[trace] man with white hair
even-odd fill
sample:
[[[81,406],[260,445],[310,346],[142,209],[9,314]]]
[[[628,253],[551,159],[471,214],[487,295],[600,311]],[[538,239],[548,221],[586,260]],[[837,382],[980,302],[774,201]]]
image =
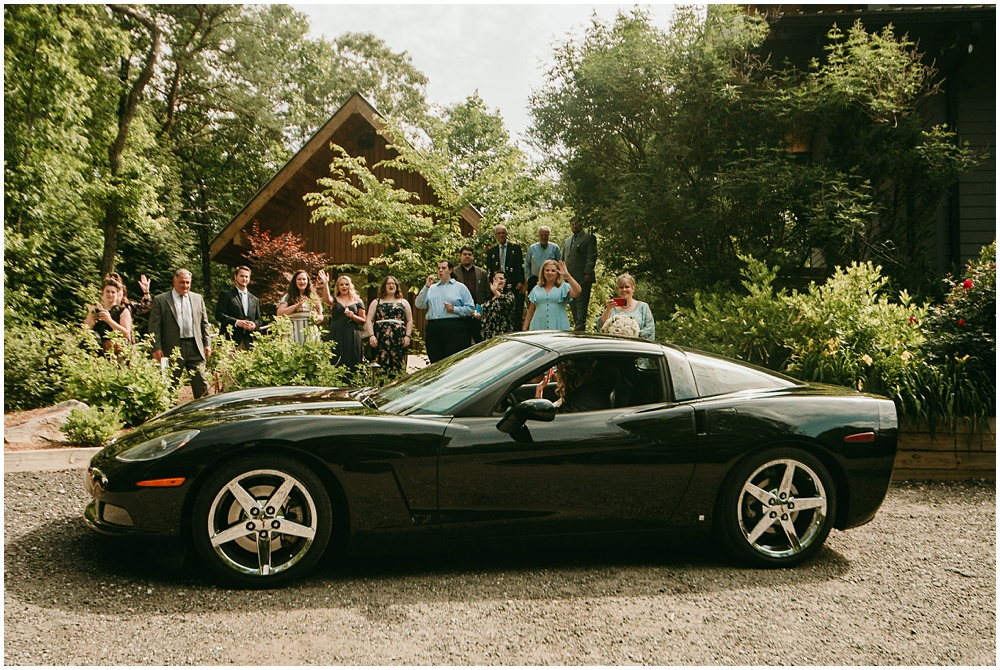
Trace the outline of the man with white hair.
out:
[[[174,349],[179,349],[181,359],[174,372],[175,377],[179,377],[183,368],[191,372],[191,386],[195,399],[208,393],[204,365],[211,353],[211,344],[209,323],[203,297],[191,291],[191,273],[185,269],[179,269],[174,273],[172,290],[158,295],[152,301],[148,329],[153,338],[153,358],[159,362],[165,357],[169,358]]]
[[[538,241],[529,246],[524,265],[525,273],[525,294],[530,293],[531,289],[536,285],[539,271],[546,260],[552,260],[557,261],[561,260],[561,251],[558,245],[549,243],[551,231],[550,227],[542,225],[538,230]]]
[[[515,299],[513,322],[520,323],[522,318],[524,297],[524,260],[521,246],[512,242],[508,242],[508,232],[505,225],[501,224],[495,227],[494,233],[498,244],[490,248],[487,253],[487,270],[490,277],[497,270],[503,270],[507,281],[505,291],[513,292]]]

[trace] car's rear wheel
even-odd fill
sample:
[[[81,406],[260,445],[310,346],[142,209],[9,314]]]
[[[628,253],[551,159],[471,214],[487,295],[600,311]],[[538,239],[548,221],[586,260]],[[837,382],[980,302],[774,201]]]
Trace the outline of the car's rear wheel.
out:
[[[803,450],[791,448],[777,448],[757,454],[738,464],[727,478],[720,493],[718,515],[720,539],[740,558],[753,565],[763,567],[787,567],[801,562],[819,550],[831,530],[836,510],[836,494],[829,471],[818,459]]]
[[[331,536],[333,514],[329,497],[320,479],[304,465],[287,457],[262,455],[239,459],[222,467],[211,476],[200,490],[195,501],[191,522],[194,544],[200,556],[215,574],[232,583],[254,587],[269,587],[297,578],[309,570],[322,556]]]

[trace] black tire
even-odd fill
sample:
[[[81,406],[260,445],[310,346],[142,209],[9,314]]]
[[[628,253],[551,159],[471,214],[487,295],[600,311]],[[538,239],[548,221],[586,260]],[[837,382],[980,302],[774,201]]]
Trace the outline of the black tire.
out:
[[[726,479],[720,492],[716,512],[717,534],[724,545],[741,560],[754,566],[770,568],[790,567],[815,554],[826,540],[836,515],[836,493],[830,473],[819,460],[807,452],[794,448],[774,448],[749,457],[737,465]]]
[[[279,585],[302,576],[321,558],[330,540],[333,514],[329,495],[319,478],[309,469],[297,461],[283,456],[256,455],[239,459],[225,465],[211,475],[198,492],[193,508],[191,529],[194,545],[203,562],[218,576],[232,584],[257,588],[266,588]],[[280,499],[271,500],[278,493]]]

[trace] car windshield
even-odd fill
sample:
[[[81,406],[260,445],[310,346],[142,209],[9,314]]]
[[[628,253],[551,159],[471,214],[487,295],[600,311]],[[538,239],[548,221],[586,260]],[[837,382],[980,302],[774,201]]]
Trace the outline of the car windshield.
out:
[[[509,374],[523,369],[533,361],[545,355],[546,349],[519,341],[494,338],[464,351],[381,388],[372,396],[380,410],[396,414],[447,414],[465,401]]]

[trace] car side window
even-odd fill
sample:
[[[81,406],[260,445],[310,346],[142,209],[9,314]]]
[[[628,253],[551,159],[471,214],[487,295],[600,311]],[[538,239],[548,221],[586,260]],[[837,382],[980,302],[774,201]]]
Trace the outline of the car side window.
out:
[[[796,385],[794,381],[762,369],[756,368],[722,359],[688,352],[688,356],[700,397],[704,397],[729,393],[759,389],[785,388]]]
[[[666,401],[663,379],[664,360],[659,357],[618,356],[578,356],[565,358],[557,363],[564,369],[569,368],[574,380],[578,381],[578,387],[571,382],[562,413],[568,413],[630,407]],[[534,371],[513,388],[504,403],[507,407],[515,397],[517,402],[535,397],[535,392],[546,369]],[[544,397],[554,402],[559,400],[557,379],[553,379],[544,389]]]

